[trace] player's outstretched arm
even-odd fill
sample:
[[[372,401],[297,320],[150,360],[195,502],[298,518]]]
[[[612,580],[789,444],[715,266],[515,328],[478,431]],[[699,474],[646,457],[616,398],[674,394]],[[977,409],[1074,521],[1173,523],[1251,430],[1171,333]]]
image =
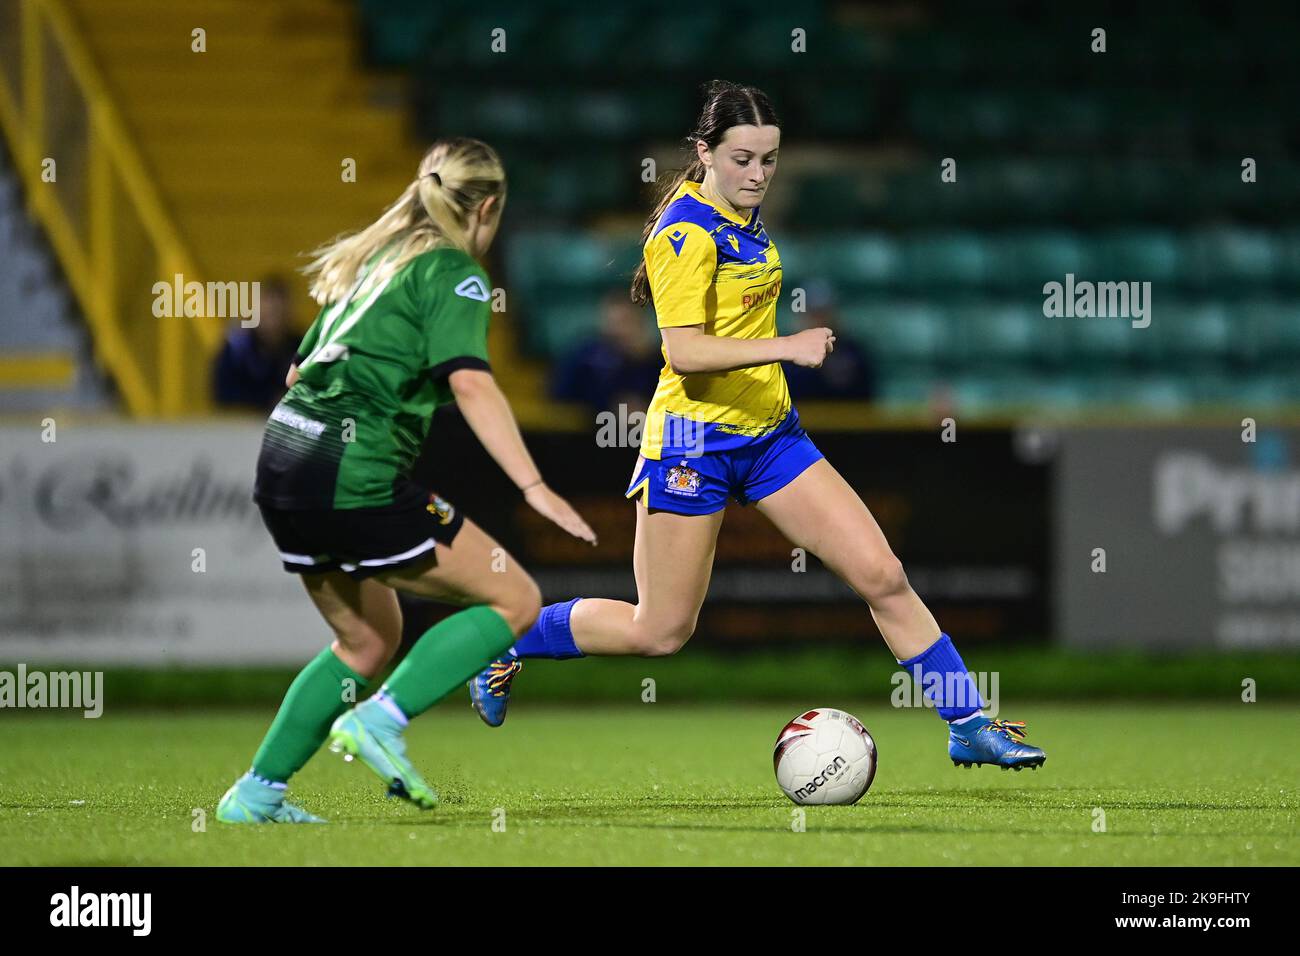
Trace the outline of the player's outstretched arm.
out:
[[[569,503],[549,489],[526,446],[508,401],[491,372],[479,369],[458,369],[450,374],[448,382],[467,423],[486,450],[512,481],[523,491],[530,506],[572,535],[593,544],[597,542],[594,531]]]
[[[772,338],[744,339],[710,335],[704,332],[700,325],[664,327],[662,333],[669,366],[679,374],[727,371],[787,361],[806,367],[819,367],[829,352],[833,351],[835,336],[829,328],[810,329],[791,335]]]

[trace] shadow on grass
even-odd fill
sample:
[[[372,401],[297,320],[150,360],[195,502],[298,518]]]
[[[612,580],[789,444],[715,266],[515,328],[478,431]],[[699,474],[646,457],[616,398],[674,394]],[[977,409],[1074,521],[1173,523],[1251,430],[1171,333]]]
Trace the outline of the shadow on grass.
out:
[[[1049,789],[1017,790],[992,789],[982,790],[909,790],[893,791],[876,799],[867,796],[865,804],[881,807],[919,809],[969,809],[974,801],[1021,806],[1029,808],[1067,810],[1078,809],[1082,804],[1073,801],[1066,803],[1057,798],[1064,793],[1087,795],[1087,803],[1105,809],[1211,811],[1235,811],[1286,810],[1291,804],[1263,806],[1257,801],[1209,802],[1183,800],[1137,799],[1126,796],[1111,796],[1116,792],[1085,787],[1056,787]]]
[[[1031,828],[1013,826],[1014,818],[999,826],[969,825],[960,821],[903,823],[878,817],[874,811],[974,809],[993,803],[1004,817],[1008,810],[1079,812],[1095,804],[1108,810],[1257,811],[1261,807],[1251,803],[1166,802],[1153,800],[1112,799],[1090,788],[1063,788],[1047,791],[963,790],[933,791],[901,791],[878,800],[870,797],[853,807],[809,807],[808,832],[887,835],[942,834],[953,836],[992,835],[1046,837],[1089,837],[1091,830],[1083,816],[1077,824]],[[509,809],[510,827],[535,825],[547,828],[568,823],[588,830],[618,829],[716,833],[781,833],[789,828],[788,814],[795,806],[780,800],[752,799],[689,800],[664,799],[637,801],[542,802],[526,807]],[[352,816],[335,818],[340,822],[358,825],[439,827],[451,830],[478,829],[487,826],[486,805],[477,808],[382,819]],[[1231,828],[1212,832],[1169,830],[1162,832],[1112,827],[1106,836],[1123,839],[1152,838],[1276,837],[1284,833],[1280,830]],[[716,815],[720,813],[766,811],[775,814],[772,823],[676,820],[656,819],[666,813]],[[1058,798],[1065,791],[1090,794],[1088,801],[1062,804]]]
[[[568,812],[516,814],[511,819],[511,828],[538,826],[550,829],[563,824],[577,825],[584,830],[637,830],[685,833],[780,834],[790,832],[787,821],[775,821],[770,825],[651,821],[644,819],[621,819],[607,809],[601,817]],[[851,824],[844,821],[820,819],[808,822],[806,833],[826,835],[945,835],[954,837],[983,836],[1057,838],[1061,837],[1088,838],[1093,835],[1085,824],[1068,827],[1019,828],[1004,826],[976,826],[866,822]],[[1162,832],[1121,830],[1112,827],[1107,833],[1096,835],[1100,839],[1273,838],[1283,835],[1280,831],[1230,830],[1210,832],[1166,831]],[[481,814],[471,818],[433,817],[402,820],[379,820],[363,818],[335,818],[339,822],[365,826],[432,827],[449,830],[483,829],[485,824]]]

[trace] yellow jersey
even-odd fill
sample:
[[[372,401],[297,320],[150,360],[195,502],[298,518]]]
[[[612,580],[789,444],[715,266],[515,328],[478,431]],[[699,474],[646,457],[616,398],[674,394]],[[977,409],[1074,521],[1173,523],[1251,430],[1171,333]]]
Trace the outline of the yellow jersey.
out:
[[[707,335],[748,339],[776,337],[776,307],[781,288],[782,270],[777,249],[767,236],[757,207],[742,219],[701,196],[699,183],[687,181],[676,191],[643,249],[653,305],[659,329],[699,325]],[[772,431],[786,418],[792,405],[780,362],[728,371],[680,375],[671,369],[664,349],[664,363],[645,423],[640,453],[647,458],[734,449]]]

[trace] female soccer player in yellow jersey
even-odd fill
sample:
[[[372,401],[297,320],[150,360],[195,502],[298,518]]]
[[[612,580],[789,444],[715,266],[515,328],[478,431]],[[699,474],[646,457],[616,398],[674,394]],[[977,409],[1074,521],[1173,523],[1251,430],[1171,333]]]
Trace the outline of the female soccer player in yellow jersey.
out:
[[[504,655],[469,683],[474,706],[488,725],[500,725],[521,658],[673,654],[691,637],[709,583],[716,542],[728,498],[753,505],[796,545],[812,551],[863,598],[890,650],[916,677],[950,727],[949,753],[955,763],[1038,767],[1046,759],[1042,750],[1024,743],[1023,723],[990,719],[955,647],[915,592],[868,508],[805,434],[789,396],[780,362],[817,368],[835,345],[833,331],[819,327],[788,336],[777,335],[776,308],[782,277],[780,258],[758,212],[776,171],[781,129],[773,108],[761,90],[718,81],[709,85],[698,125],[687,139],[693,161],[666,184],[644,231],[644,262],[632,280],[632,301],[653,305],[662,337],[665,363],[645,423],[641,452],[625,495],[637,501],[634,564],[639,603],[585,597],[544,608],[536,624]]]
[[[259,458],[254,496],[287,571],[301,575],[307,593],[335,638],[295,679],[250,768],[219,801],[218,820],[231,823],[320,822],[318,818],[283,800],[287,782],[324,743],[373,769],[393,794],[430,808],[437,797],[407,759],[402,734],[407,722],[495,659],[535,620],[541,604],[538,587],[516,562],[508,561],[500,574],[497,543],[441,496],[413,483],[408,475],[438,406],[455,400],[478,439],[538,512],[577,537],[595,543],[593,532],[571,507],[544,484],[488,365],[487,332],[491,286],[480,262],[496,234],[506,194],[505,174],[494,150],[475,139],[440,140],[424,155],[416,178],[374,224],[321,249],[307,271],[313,277],[312,294],[322,306],[289,373],[289,391],[269,417]],[[396,652],[402,630],[396,591],[466,607],[423,634],[377,694],[347,710]]]

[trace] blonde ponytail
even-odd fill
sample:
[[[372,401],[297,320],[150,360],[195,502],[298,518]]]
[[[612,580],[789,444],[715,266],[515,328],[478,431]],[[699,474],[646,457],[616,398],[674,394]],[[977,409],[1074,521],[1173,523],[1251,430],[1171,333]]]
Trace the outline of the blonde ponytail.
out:
[[[311,252],[312,261],[302,270],[311,279],[310,294],[321,305],[340,300],[349,294],[360,295],[388,279],[415,257],[436,247],[457,247],[472,255],[469,218],[488,196],[498,196],[494,215],[499,215],[506,197],[506,175],[494,149],[479,140],[457,137],[437,141],[426,152],[419,165],[417,176],[375,222],[359,232],[343,235]]]

